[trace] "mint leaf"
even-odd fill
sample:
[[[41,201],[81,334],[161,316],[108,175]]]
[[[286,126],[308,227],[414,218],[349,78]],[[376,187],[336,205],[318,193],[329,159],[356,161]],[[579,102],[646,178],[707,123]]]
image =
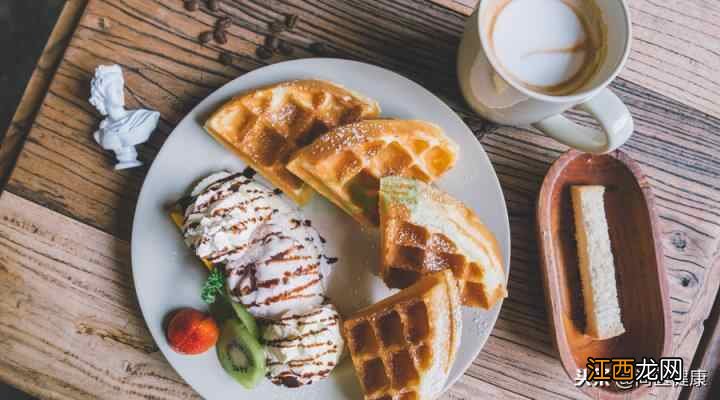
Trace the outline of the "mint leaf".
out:
[[[208,277],[203,285],[201,292],[201,297],[204,302],[208,304],[215,303],[217,295],[222,295],[224,290],[225,282],[224,276],[217,266],[211,270]]]

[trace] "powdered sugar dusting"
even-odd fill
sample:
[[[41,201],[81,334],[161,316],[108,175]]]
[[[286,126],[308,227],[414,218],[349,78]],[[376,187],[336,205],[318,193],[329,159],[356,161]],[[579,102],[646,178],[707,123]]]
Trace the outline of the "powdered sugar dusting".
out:
[[[479,315],[476,315],[472,317],[473,326],[479,334],[482,333],[487,332],[490,327],[490,323],[491,321],[487,318],[483,316]]]

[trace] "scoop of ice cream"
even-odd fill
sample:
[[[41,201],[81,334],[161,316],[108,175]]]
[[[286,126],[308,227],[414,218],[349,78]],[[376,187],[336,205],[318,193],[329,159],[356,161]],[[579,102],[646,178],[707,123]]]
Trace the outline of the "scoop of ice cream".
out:
[[[319,306],[324,300],[323,276],[322,271],[326,262],[323,256],[324,249],[317,233],[312,227],[306,226],[296,213],[275,216],[268,222],[256,229],[248,240],[249,245],[242,257],[231,259],[225,266],[227,281],[232,297],[245,306],[250,313],[259,318],[270,319],[278,317],[287,312],[301,313]]]
[[[332,304],[324,304],[308,312],[300,314],[294,313],[287,313],[277,320],[269,321],[262,335],[266,345],[269,376],[273,383],[289,387],[295,387],[312,383],[327,377],[338,363],[342,355],[344,344],[340,331],[340,316]]]
[[[240,257],[247,248],[248,239],[258,227],[266,223],[275,215],[297,212],[271,189],[239,173],[233,174],[221,172],[212,175],[200,182],[192,192],[194,201],[185,209],[185,221],[183,228],[186,243],[199,257],[204,258],[213,263],[219,263],[234,258]]]
[[[275,318],[287,312],[302,313],[319,306],[324,300],[323,273],[327,268],[324,246],[317,231],[312,227],[310,221],[302,218],[299,210],[289,204],[271,189],[243,175],[220,172],[201,180],[192,191],[192,201],[185,211],[184,233],[186,242],[199,257],[224,266],[227,286],[234,300],[244,305],[250,313],[259,318]]]
[[[234,175],[229,172],[225,171],[218,171],[202,179],[196,183],[191,192],[191,196],[197,196],[207,189],[210,185],[214,183]]]

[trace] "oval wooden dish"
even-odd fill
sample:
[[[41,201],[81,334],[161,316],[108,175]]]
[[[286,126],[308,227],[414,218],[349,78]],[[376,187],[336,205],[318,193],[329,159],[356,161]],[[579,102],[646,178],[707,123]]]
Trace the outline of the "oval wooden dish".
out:
[[[588,357],[599,358],[635,358],[638,362],[644,357],[653,357],[656,361],[661,357],[669,356],[671,351],[671,320],[668,295],[668,286],[654,208],[654,200],[647,181],[635,162],[621,150],[603,155],[590,155],[571,150],[563,155],[553,164],[543,182],[537,205],[537,221],[540,251],[549,321],[554,331],[554,340],[564,368],[571,379],[575,379],[579,369],[585,369]],[[616,273],[622,320],[626,330],[624,334],[608,340],[596,340],[584,334],[585,318],[574,233],[574,218],[570,197],[571,185],[605,185],[605,206]],[[584,385],[580,388],[594,399],[621,399],[636,398],[647,392],[649,385],[642,385],[622,391],[614,382],[607,386]]]

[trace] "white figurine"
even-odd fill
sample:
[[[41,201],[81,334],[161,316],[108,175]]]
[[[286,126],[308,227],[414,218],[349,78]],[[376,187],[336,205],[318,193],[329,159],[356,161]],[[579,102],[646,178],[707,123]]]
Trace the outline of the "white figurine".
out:
[[[157,111],[143,109],[128,111],[124,109],[124,81],[121,68],[117,65],[101,65],[96,68],[94,77],[91,83],[91,97],[89,101],[102,115],[107,116],[100,124],[99,128],[94,134],[94,139],[104,150],[111,150],[115,152],[118,162],[114,168],[118,170],[136,167],[143,164],[137,159],[138,155],[135,146],[146,141],[157,126],[160,115]]]

